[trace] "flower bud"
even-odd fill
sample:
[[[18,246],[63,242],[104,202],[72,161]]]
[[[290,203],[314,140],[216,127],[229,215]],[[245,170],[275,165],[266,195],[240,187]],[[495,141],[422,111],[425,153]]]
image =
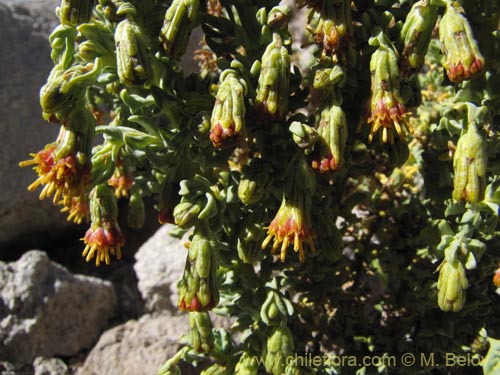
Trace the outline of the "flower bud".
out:
[[[290,330],[286,327],[276,327],[268,338],[266,346],[263,353],[266,372],[276,375],[282,375],[285,370],[287,362],[287,358],[291,355],[294,347],[293,338]]]
[[[282,40],[278,33],[274,33],[272,42],[267,47],[262,57],[262,68],[260,73],[256,95],[255,104],[259,120],[262,119],[278,120],[284,118],[288,112],[289,81],[290,79],[290,58],[287,48],[283,46]]]
[[[258,211],[249,215],[248,215],[243,223],[242,228],[238,236],[237,249],[239,258],[246,264],[253,264],[261,259],[263,253],[261,248],[261,244],[265,236],[265,232],[261,223],[264,218],[264,213]]]
[[[65,111],[78,104],[83,98],[85,91],[85,87],[78,85],[71,85],[71,79],[80,75],[85,74],[88,70],[83,66],[78,65],[70,68],[66,71],[62,70],[57,66],[53,69],[46,84],[40,89],[40,103],[46,118],[53,114]]]
[[[221,365],[217,364],[214,364],[209,367],[201,372],[200,375],[226,375],[229,373],[228,372],[227,368]]]
[[[287,316],[293,314],[293,308],[290,301],[280,294],[277,290],[273,289],[269,289],[267,295],[266,299],[261,308],[260,312],[260,316],[262,321],[269,326],[281,325],[286,322]]]
[[[283,30],[287,28],[289,20],[290,8],[285,5],[283,6],[277,6],[272,8],[267,17],[267,25],[273,30]]]
[[[408,78],[419,71],[423,64],[431,38],[433,29],[437,19],[437,8],[430,4],[428,0],[422,0],[415,3],[408,14],[402,29],[400,37],[403,47],[400,64],[401,73],[403,77]]]
[[[454,4],[447,4],[446,11],[441,20],[439,28],[439,36],[441,44],[441,48],[445,57],[443,64],[447,72],[448,77],[452,82],[459,83],[481,73],[484,67],[484,59],[480,52],[468,21],[463,14],[463,10]]]
[[[245,82],[238,77],[236,71],[229,69],[223,72],[220,77],[220,84],[216,96],[216,101],[212,112],[211,121],[210,138],[215,148],[223,148],[236,138],[243,128],[245,115],[246,111],[244,97],[247,91]]]
[[[116,256],[117,259],[121,259],[121,249],[125,241],[117,221],[118,213],[116,198],[112,189],[104,184],[95,186],[90,195],[90,204],[91,226],[86,233],[83,239],[86,246],[82,254],[88,263],[95,255],[96,261],[96,266],[99,266],[101,262],[105,262],[108,266],[110,263],[110,254]]]
[[[202,210],[205,204],[204,200],[200,197],[193,202],[189,201],[181,202],[175,206],[173,213],[175,224],[181,228],[186,229],[190,228],[195,224],[198,219],[198,216]]]
[[[452,311],[457,312],[461,310],[465,301],[465,291],[469,285],[465,274],[465,270],[462,264],[459,260],[455,260],[452,264],[445,260],[440,267],[440,271],[437,288],[438,288],[438,303],[441,310],[446,311]]]
[[[62,0],[60,11],[60,21],[62,25],[68,25],[74,27],[80,24],[85,23],[89,21],[92,14],[93,9],[94,5],[94,0]]]
[[[201,353],[203,352],[208,353],[213,349],[214,345],[214,337],[212,331],[212,323],[208,312],[189,312],[189,321],[191,338],[192,346],[194,350]]]
[[[479,133],[474,123],[470,123],[466,132],[459,138],[453,160],[454,174],[454,187],[452,197],[458,201],[464,200],[470,203],[476,203],[484,199],[484,195],[486,183],[486,171],[487,157],[483,139]]]
[[[153,71],[150,57],[148,51],[149,42],[145,34],[138,25],[129,19],[125,19],[117,25],[115,32],[116,53],[117,63],[117,71],[121,82],[128,86],[139,85],[143,85],[149,81],[153,75]]]
[[[317,170],[321,173],[332,172],[340,169],[344,161],[344,151],[347,139],[347,129],[346,118],[344,113],[340,106],[332,105],[331,107],[323,110],[317,130],[318,135],[313,156],[312,168]]]
[[[127,224],[130,228],[134,228],[139,229],[143,227],[145,223],[145,207],[143,199],[139,192],[136,192],[131,195],[129,203],[129,209],[127,219]]]
[[[256,355],[252,356],[247,352],[244,352],[241,356],[235,368],[235,375],[258,375],[259,363]]]
[[[267,171],[261,168],[261,166],[253,161],[250,168],[244,167],[238,187],[238,197],[244,205],[251,205],[257,203],[263,196],[269,184],[269,175]]]
[[[317,140],[318,136],[317,130],[305,124],[303,124],[297,121],[295,121],[290,124],[289,130],[292,134],[293,141],[301,148],[303,149],[306,155],[310,154]]]
[[[160,40],[167,55],[172,58],[180,58],[185,52],[189,41],[189,37],[195,25],[195,22],[200,4],[198,0],[173,0],[166,12],[164,22],[160,34]]]
[[[219,296],[216,280],[216,273],[218,257],[217,250],[212,241],[199,229],[195,227],[195,233],[189,247],[184,273],[178,285],[179,293],[179,308],[183,311],[196,311],[200,312],[210,310],[218,304]]]

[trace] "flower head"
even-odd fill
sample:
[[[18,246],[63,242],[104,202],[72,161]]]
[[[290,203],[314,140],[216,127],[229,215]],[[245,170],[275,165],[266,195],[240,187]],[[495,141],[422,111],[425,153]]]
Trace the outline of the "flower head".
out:
[[[83,221],[88,222],[90,218],[90,208],[87,195],[83,195],[79,197],[73,197],[69,206],[64,206],[61,210],[61,212],[69,212],[67,220],[73,222],[80,225]]]
[[[43,185],[43,188],[40,194],[40,199],[44,199],[53,195],[53,200],[54,204],[61,204],[70,207],[73,198],[78,198],[85,194],[90,178],[90,166],[86,163],[81,163],[78,159],[76,153],[72,151],[65,155],[61,153],[62,149],[58,143],[48,145],[42,150],[35,154],[31,154],[33,159],[24,161],[19,164],[22,167],[33,165],[33,169],[37,172],[38,177],[28,188],[29,192],[35,190],[38,186]]]
[[[338,170],[343,163],[344,151],[347,139],[347,128],[345,114],[339,106],[335,105],[322,111],[320,120],[317,131],[318,135],[313,156],[312,167],[322,173]]]
[[[95,187],[90,195],[91,226],[87,231],[83,239],[86,246],[82,254],[88,263],[95,255],[97,267],[102,262],[110,265],[110,254],[119,259],[121,258],[121,248],[125,242],[124,237],[117,221],[118,210],[116,200],[112,189],[103,184]]]
[[[467,132],[459,138],[453,160],[454,174],[454,189],[452,195],[455,200],[459,201],[463,200],[470,203],[476,203],[483,200],[485,191],[486,181],[486,171],[487,157],[484,142],[474,123],[469,123]]]
[[[207,230],[201,227],[197,227],[190,243],[184,271],[183,275],[178,285],[179,293],[179,307],[181,311],[200,312],[210,310],[218,304],[219,298],[219,294],[217,286],[216,274],[218,254],[218,250],[211,239],[206,235]]]
[[[290,58],[287,48],[283,46],[283,43],[278,33],[274,33],[272,42],[267,47],[262,57],[262,69],[259,77],[255,103],[256,108],[259,119],[281,119],[287,114],[288,110],[289,83],[290,75]]]
[[[443,64],[447,72],[448,77],[452,82],[459,83],[481,73],[484,67],[484,59],[480,52],[470,26],[463,14],[463,9],[453,4],[448,4],[446,11],[442,18],[439,28],[439,36],[442,50],[445,56]]]
[[[217,91],[215,104],[212,112],[211,121],[210,138],[215,148],[223,148],[229,144],[242,130],[244,125],[244,119],[246,110],[244,99],[247,90],[245,82],[239,78],[235,70],[227,69],[220,75],[220,84]]]
[[[114,172],[112,176],[108,181],[108,185],[114,189],[115,193],[117,199],[124,197],[125,198],[129,196],[129,190],[132,185],[134,181],[133,177],[129,174],[127,172],[122,160],[119,158]]]
[[[412,129],[407,119],[408,114],[399,93],[399,78],[398,57],[396,52],[390,41],[385,36],[379,36],[380,42],[378,49],[372,54],[370,62],[371,82],[371,97],[369,107],[367,113],[367,123],[371,125],[369,140],[371,142],[375,133],[379,133],[382,143],[394,143],[394,131],[402,139],[404,139],[403,127],[411,133]]]
[[[314,253],[315,247],[313,240],[313,233],[308,214],[304,212],[304,204],[295,204],[283,197],[281,205],[275,217],[268,228],[267,235],[262,244],[262,249],[266,248],[270,242],[274,239],[271,251],[273,255],[277,251],[281,243],[280,258],[283,263],[286,259],[286,252],[289,245],[293,244],[294,251],[299,253],[299,258],[302,263],[305,258],[304,254],[303,243],[306,242]]]

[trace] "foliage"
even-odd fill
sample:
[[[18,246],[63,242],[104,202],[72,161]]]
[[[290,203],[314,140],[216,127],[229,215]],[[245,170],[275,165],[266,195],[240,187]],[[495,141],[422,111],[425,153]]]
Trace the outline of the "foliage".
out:
[[[39,95],[44,118],[62,127],[58,139],[20,165],[33,165],[39,177],[29,188],[44,186],[40,198],[51,197],[76,222],[92,221],[84,240],[86,259],[109,264],[113,255],[119,259],[124,239],[118,224],[116,199],[129,199],[129,225],[140,228],[144,222],[144,197],[155,197],[161,223],[176,223],[175,235],[192,232],[185,269],[180,285],[179,309],[189,311],[191,332],[183,339],[184,347],[161,368],[160,374],[180,374],[179,361],[210,365],[202,374],[293,374],[444,373],[447,354],[466,355],[480,359],[485,373],[494,374],[499,365],[498,332],[499,243],[500,171],[500,67],[499,6],[496,1],[408,0],[300,0],[295,3],[308,11],[307,24],[298,26],[292,36],[314,46],[314,55],[299,69],[296,64],[303,51],[293,48],[289,25],[297,11],[272,0],[128,0],[63,0],[58,12],[61,23],[50,36],[54,67]],[[396,357],[397,362],[383,361],[346,366],[326,360],[317,365],[289,359],[310,356]],[[200,73],[186,75],[178,65],[186,51],[190,33],[200,26],[204,37],[195,53]],[[432,367],[406,365],[400,361],[404,353],[435,353]],[[210,310],[236,318],[231,331],[211,327]]]

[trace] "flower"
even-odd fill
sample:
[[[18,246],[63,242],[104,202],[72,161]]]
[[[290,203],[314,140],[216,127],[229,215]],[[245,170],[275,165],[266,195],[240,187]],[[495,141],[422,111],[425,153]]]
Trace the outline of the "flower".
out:
[[[495,273],[493,277],[493,284],[498,288],[500,288],[500,265],[499,263],[499,267],[495,272]]]
[[[116,256],[117,260],[121,259],[121,248],[124,244],[124,238],[118,225],[116,222],[105,222],[98,226],[92,227],[88,229],[83,239],[86,246],[82,254],[83,257],[85,257],[87,262],[96,257],[96,266],[99,266],[101,262],[105,262],[108,266],[110,263],[110,254]]]
[[[470,26],[463,14],[463,9],[453,4],[447,4],[446,11],[442,18],[439,28],[439,37],[441,44],[441,48],[445,56],[443,63],[450,81],[457,83],[467,80],[482,72],[484,65],[484,59],[480,52]]]
[[[33,165],[38,177],[28,188],[29,191],[33,191],[40,185],[44,186],[40,194],[40,199],[44,199],[50,197],[54,194],[53,203],[58,204],[62,203],[65,206],[70,207],[72,203],[72,199],[81,197],[85,192],[89,183],[90,173],[90,168],[88,164],[80,165],[73,151],[64,157],[58,157],[59,146],[56,143],[48,145],[42,150],[35,154],[30,154],[34,159],[24,161],[19,164],[22,167]]]
[[[455,260],[452,264],[445,260],[439,267],[440,270],[437,287],[438,291],[438,302],[439,306],[442,311],[454,311],[456,312],[461,310],[465,302],[465,290],[468,288],[469,284],[465,274],[465,270],[462,264],[459,260]]]
[[[119,158],[114,172],[112,176],[108,181],[108,185],[114,189],[116,198],[118,199],[122,197],[126,198],[129,194],[129,190],[132,185],[134,181],[133,177],[127,173],[125,168],[121,159]]]
[[[255,105],[259,120],[265,119],[276,120],[282,119],[287,114],[288,110],[289,83],[290,77],[290,58],[287,48],[283,46],[282,40],[278,33],[274,33],[272,42],[267,47],[262,57],[262,69],[260,73],[256,95]]]
[[[459,138],[453,160],[454,174],[454,187],[452,196],[455,200],[459,201],[463,200],[470,203],[476,203],[483,200],[485,191],[486,181],[486,171],[487,157],[483,139],[479,133],[474,123],[470,123],[466,132]]]
[[[315,151],[313,155],[312,168],[317,170],[322,173],[339,170],[343,163],[344,151],[347,139],[347,128],[345,115],[340,106],[334,105],[322,111],[320,120],[317,131],[318,136],[315,147]]]
[[[181,279],[178,284],[179,294],[179,307],[181,311],[200,312],[210,310],[218,304],[219,298],[216,276],[218,250],[211,239],[207,236],[207,230],[200,226],[195,228],[194,234],[189,247],[185,268]]]
[[[200,1],[198,0],[174,0],[166,11],[164,20],[160,34],[160,40],[167,55],[172,58],[180,58],[185,52],[189,41],[189,37],[195,25],[195,21],[199,13]]]
[[[274,254],[281,244],[280,258],[283,263],[286,259],[286,252],[289,244],[293,244],[294,251],[299,253],[299,258],[302,263],[305,259],[304,254],[303,243],[306,242],[315,253],[315,246],[313,240],[313,233],[308,216],[304,212],[302,205],[294,205],[284,197],[280,207],[275,217],[268,228],[267,235],[262,244],[262,249],[265,249],[274,237],[271,253]]]
[[[215,148],[223,148],[229,144],[242,130],[244,125],[244,119],[246,110],[245,106],[244,97],[247,91],[246,83],[239,78],[235,70],[227,69],[220,75],[220,84],[217,91],[215,104],[212,112],[211,121],[210,138]]]
[[[64,206],[61,210],[61,212],[69,212],[67,220],[73,222],[80,225],[83,221],[88,222],[90,217],[90,208],[87,196],[83,195],[79,197],[73,197],[69,206]]]
[[[148,49],[148,41],[144,32],[139,25],[129,19],[125,19],[118,24],[115,32],[117,71],[121,82],[128,86],[139,85],[143,85],[150,81],[153,75],[153,69]]]
[[[105,262],[108,266],[110,263],[110,254],[114,256],[118,259],[121,259],[121,248],[125,242],[124,237],[117,221],[118,211],[116,199],[112,189],[102,184],[95,187],[90,194],[90,203],[91,225],[82,239],[86,246],[81,256],[86,257],[87,263],[96,256],[96,266],[99,266],[101,262]]]
[[[408,78],[419,71],[424,62],[434,26],[438,16],[437,8],[426,0],[415,2],[408,14],[401,31],[400,38],[401,44],[403,45],[400,63],[400,68],[402,76]]]
[[[394,130],[403,141],[404,137],[403,128],[410,132],[413,130],[406,118],[408,116],[406,108],[399,94],[399,74],[397,53],[389,40],[385,37],[381,37],[381,41],[377,50],[372,54],[370,62],[371,82],[371,91],[372,95],[367,113],[367,123],[371,125],[369,137],[369,142],[372,141],[374,134],[379,133],[382,142],[394,144]]]
[[[78,25],[89,21],[93,11],[94,1],[88,0],[63,0],[61,4],[60,13],[60,20],[61,24],[70,26],[74,27]]]

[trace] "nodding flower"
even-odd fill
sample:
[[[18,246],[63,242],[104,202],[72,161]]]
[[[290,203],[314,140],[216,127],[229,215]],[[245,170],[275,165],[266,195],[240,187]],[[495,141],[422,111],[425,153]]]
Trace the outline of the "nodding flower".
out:
[[[105,262],[108,266],[110,263],[110,255],[114,255],[117,259],[121,259],[121,248],[124,244],[125,240],[117,221],[118,209],[115,195],[112,189],[104,184],[96,186],[90,194],[90,203],[91,225],[84,236],[83,240],[86,246],[82,254],[88,262],[95,257],[96,266],[99,266],[101,262]]]
[[[445,56],[443,63],[450,81],[457,83],[467,80],[481,73],[484,68],[484,59],[480,52],[476,41],[473,35],[472,30],[466,18],[464,17],[462,8],[450,3],[447,6],[446,11],[441,20],[439,27],[439,36],[441,44],[441,48]]]

